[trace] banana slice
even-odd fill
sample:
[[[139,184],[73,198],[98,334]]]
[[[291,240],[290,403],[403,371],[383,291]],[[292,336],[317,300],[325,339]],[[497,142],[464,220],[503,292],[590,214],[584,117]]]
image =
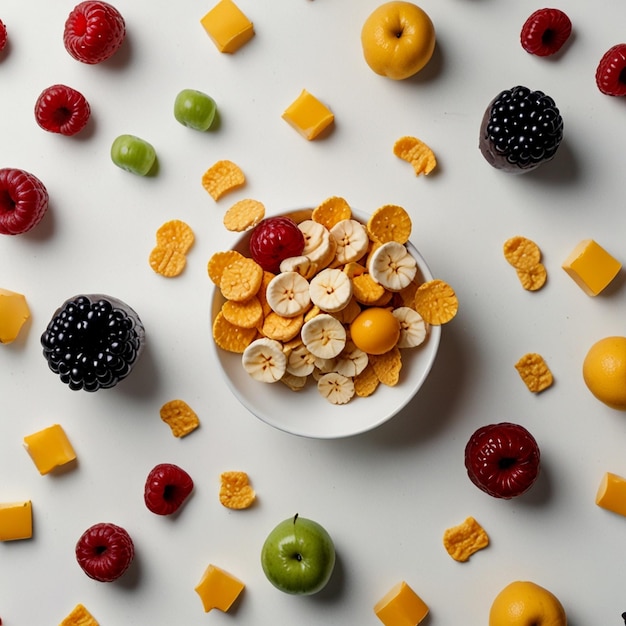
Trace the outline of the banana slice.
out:
[[[393,310],[392,313],[400,323],[400,336],[396,345],[400,348],[411,348],[416,347],[422,344],[426,338],[427,332],[427,327],[425,322],[419,313],[410,307],[402,306]]]
[[[314,356],[325,359],[331,359],[339,355],[345,346],[346,340],[346,331],[342,324],[335,318],[325,312],[316,316],[305,323],[301,330],[301,337],[304,344]]]
[[[331,313],[340,311],[347,306],[352,297],[352,282],[348,276],[341,270],[336,268],[326,268],[320,272],[310,281],[309,290],[311,301],[323,311]]]
[[[352,341],[347,341],[345,348],[336,359],[335,368],[335,372],[348,377],[358,376],[366,367],[369,361],[368,355],[363,351],[356,347]]]
[[[283,351],[281,343],[275,340],[266,338],[259,338],[251,343],[244,351],[242,355],[242,363],[245,370],[252,378],[258,381],[268,383],[273,383],[279,381],[286,372],[287,358]]]
[[[307,256],[311,262],[318,265],[328,257],[332,247],[330,231],[326,227],[319,223],[312,220],[306,220],[297,225],[303,234],[305,243],[302,255]]]
[[[413,280],[417,272],[417,262],[404,245],[394,241],[390,241],[381,245],[373,252],[369,261],[369,271],[372,279],[387,289],[391,291],[397,292],[408,286]]]
[[[358,261],[365,255],[369,247],[369,238],[365,226],[359,222],[353,219],[343,219],[330,229],[331,237],[337,242],[337,248],[335,258],[335,262],[341,265]]]
[[[301,344],[290,351],[286,366],[287,372],[294,376],[300,377],[304,376],[305,377],[312,373],[315,368],[315,362],[316,358],[311,353],[304,344]]]
[[[355,393],[354,383],[351,379],[336,372],[331,372],[322,376],[318,381],[318,389],[322,396],[334,404],[340,405],[345,404],[351,400]]]
[[[304,313],[310,304],[309,284],[307,280],[296,271],[278,273],[269,283],[266,290],[266,300],[271,309],[280,316],[291,318]]]
[[[283,260],[280,264],[279,268],[281,273],[292,272],[290,271],[296,272],[309,281],[316,273],[318,268],[316,264],[312,263],[308,256],[302,255],[301,256],[289,257]]]

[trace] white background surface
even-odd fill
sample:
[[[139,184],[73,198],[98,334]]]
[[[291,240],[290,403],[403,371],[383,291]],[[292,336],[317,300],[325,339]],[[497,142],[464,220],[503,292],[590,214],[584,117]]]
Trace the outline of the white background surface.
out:
[[[564,273],[560,263],[581,239],[592,238],[624,262],[623,155],[624,101],[601,95],[594,83],[595,68],[604,51],[622,40],[626,9],[616,2],[577,0],[562,4],[575,26],[571,41],[556,59],[540,59],[524,53],[517,38],[524,20],[539,4],[474,0],[422,1],[438,32],[435,58],[415,79],[397,84],[373,74],[361,59],[360,26],[379,0],[238,0],[258,34],[234,56],[220,55],[198,22],[213,3],[116,0],[127,24],[127,41],[116,57],[97,67],[74,62],[62,45],[63,24],[74,3],[63,0],[3,0],[0,10],[12,43],[0,57],[0,164],[30,170],[45,182],[51,197],[50,213],[31,234],[0,239],[0,286],[26,294],[33,318],[18,342],[1,348],[0,501],[33,500],[35,527],[34,539],[0,545],[0,615],[7,626],[55,625],[80,601],[105,625],[186,624],[378,624],[371,607],[397,581],[405,579],[432,609],[427,626],[485,625],[493,596],[511,580],[530,579],[552,590],[564,603],[571,626],[623,624],[625,520],[594,505],[595,492],[605,470],[626,476],[626,417],[597,403],[582,383],[581,364],[588,347],[603,336],[626,333],[623,274],[601,296],[589,299]],[[261,423],[237,403],[223,382],[211,343],[209,310],[212,287],[205,271],[208,258],[236,239],[221,226],[224,210],[239,198],[263,200],[269,213],[314,204],[338,194],[365,212],[389,202],[403,205],[414,218],[413,240],[436,275],[454,285],[460,300],[459,316],[444,329],[439,356],[423,389],[402,413],[376,431],[351,439],[322,441],[294,438]],[[70,391],[48,370],[38,340],[55,308],[70,295],[107,292],[134,306],[147,327],[148,347],[132,376],[116,388],[92,395]],[[555,160],[535,174],[514,178],[489,167],[477,149],[479,123],[485,106],[500,90],[519,84],[546,91],[555,99],[565,120],[565,138]],[[339,562],[329,587],[316,597],[296,598],[280,594],[265,579],[258,560],[262,542],[273,525],[297,512],[323,523],[335,540]],[[535,435],[541,447],[544,471],[531,493],[514,501],[494,500],[469,483],[463,464],[464,443],[479,425],[503,420],[520,422]],[[132,571],[113,585],[88,580],[74,560],[74,543],[86,527],[102,520],[123,525],[134,538],[137,555]],[[59,81],[75,87],[90,100],[94,119],[81,135],[69,139],[44,132],[34,123],[33,104],[42,89]],[[177,462],[195,478],[196,492],[176,519],[164,519],[147,512],[141,495],[146,474],[157,462]],[[147,263],[157,227],[173,217],[187,221],[198,237],[183,275],[170,281],[154,274]],[[80,458],[74,471],[41,477],[22,446],[22,437],[58,421],[63,425]],[[248,585],[234,613],[205,615],[193,589],[209,562],[229,570]],[[279,117],[304,87],[335,112],[335,129],[326,140],[308,143]],[[520,233],[540,244],[550,278],[540,293],[524,292],[501,252],[504,240]],[[129,132],[143,137],[155,146],[161,167],[157,177],[141,179],[114,167],[108,149],[116,135]],[[204,135],[179,126],[171,112],[176,93],[186,87],[204,90],[218,101],[222,125]],[[442,533],[472,514],[490,534],[492,544],[463,565],[452,560],[441,546]],[[247,186],[215,203],[199,184],[202,173],[217,159],[237,161],[247,175]],[[222,507],[217,498],[220,471],[247,470],[259,497],[255,508],[234,513]],[[440,166],[429,178],[414,178],[411,167],[391,154],[394,141],[406,133],[420,137],[434,149]],[[512,365],[527,351],[541,352],[555,375],[555,386],[536,397],[526,389]],[[201,417],[201,429],[179,441],[159,419],[159,406],[177,396],[187,401]]]

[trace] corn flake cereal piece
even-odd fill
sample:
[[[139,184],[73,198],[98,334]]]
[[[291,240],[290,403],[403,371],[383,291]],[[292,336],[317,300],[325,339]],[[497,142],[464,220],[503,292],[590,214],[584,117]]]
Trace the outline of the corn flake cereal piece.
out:
[[[185,267],[187,262],[185,254],[171,245],[165,246],[156,246],[151,252],[149,258],[149,263],[154,272],[168,278],[176,277],[182,273]]]
[[[547,271],[545,267],[542,263],[539,263],[528,270],[522,269],[517,269],[516,273],[523,288],[528,291],[536,291],[542,288],[545,284],[547,280]]]
[[[514,236],[506,241],[503,246],[503,253],[508,263],[517,269],[522,270],[530,270],[541,262],[541,252],[536,243],[525,237],[519,236]]]
[[[207,272],[211,281],[219,287],[224,269],[234,261],[245,257],[241,253],[235,250],[228,250],[226,251],[220,251],[213,254],[207,264]]]
[[[354,277],[352,280],[354,298],[359,302],[366,305],[371,305],[384,296],[385,288],[374,280],[368,272]]]
[[[252,199],[245,199],[237,202],[230,207],[226,212],[223,219],[223,223],[227,230],[234,232],[243,232],[257,225],[265,217],[265,206],[259,201]]]
[[[161,420],[167,424],[170,428],[174,437],[181,438],[187,435],[199,427],[200,422],[198,416],[188,404],[182,400],[178,399],[174,399],[162,405],[160,412]]]
[[[409,239],[412,229],[412,221],[407,211],[402,207],[395,205],[384,205],[375,210],[369,219],[366,225],[367,231],[372,240],[379,243],[385,243],[390,241],[394,241],[405,245]]]
[[[59,626],[99,626],[99,623],[82,604],[77,604],[71,612],[60,622]]]
[[[250,507],[256,499],[256,495],[249,483],[249,478],[246,472],[240,471],[229,471],[221,473],[220,480],[220,485],[219,498],[222,505],[228,508],[235,509],[245,509]]]
[[[265,317],[273,311],[268,302],[266,296],[267,287],[271,281],[275,276],[275,274],[271,272],[264,270],[261,285],[256,295],[260,302],[262,307],[263,315]]]
[[[396,156],[412,165],[416,176],[423,174],[427,175],[436,167],[437,163],[436,158],[432,150],[424,142],[417,138],[412,136],[404,136],[397,140],[394,145],[393,151]]]
[[[239,166],[229,160],[219,160],[206,171],[202,177],[202,185],[215,201],[219,200],[222,196],[245,184],[245,176]]]
[[[156,238],[157,246],[172,246],[184,254],[188,252],[194,243],[195,238],[193,230],[184,222],[180,220],[170,220],[159,227],[156,233]]]
[[[356,397],[367,397],[373,394],[379,385],[380,381],[374,369],[373,365],[369,362],[365,369],[353,379]]]
[[[531,392],[538,393],[551,386],[553,382],[553,376],[542,356],[536,353],[527,353],[518,360],[515,367],[523,381]]]
[[[234,261],[224,269],[220,282],[220,289],[224,297],[228,300],[232,300],[240,302],[248,300],[258,292],[263,280],[263,269],[251,258],[243,257]]]
[[[464,522],[457,526],[444,530],[443,543],[446,550],[454,560],[461,562],[465,562],[469,559],[471,555],[489,545],[489,538],[486,532],[476,520],[470,516]]]
[[[264,317],[261,329],[261,333],[268,338],[283,342],[289,341],[295,338],[302,328],[304,321],[304,316],[301,314],[297,316],[289,318],[281,316],[273,311]]]
[[[212,328],[213,337],[217,346],[227,351],[235,353],[242,354],[247,346],[254,340],[257,334],[256,329],[247,329],[236,326],[227,321],[221,310],[215,318]]]
[[[249,299],[242,302],[238,302],[231,300],[227,300],[222,306],[222,312],[227,321],[242,328],[256,328],[262,323],[264,316],[262,306],[259,297],[253,296]]]
[[[343,197],[333,196],[328,198],[318,205],[312,212],[311,219],[323,225],[329,230],[338,223],[345,219],[350,219],[352,215],[351,207]]]
[[[426,323],[433,325],[439,325],[444,324],[452,320],[455,316],[458,310],[458,299],[452,287],[442,280],[434,279],[420,285],[415,292],[414,305],[415,310],[420,314]]]
[[[398,385],[400,373],[402,366],[401,354],[398,347],[394,346],[391,350],[381,355],[368,355],[376,376],[382,384],[389,386],[393,386]]]

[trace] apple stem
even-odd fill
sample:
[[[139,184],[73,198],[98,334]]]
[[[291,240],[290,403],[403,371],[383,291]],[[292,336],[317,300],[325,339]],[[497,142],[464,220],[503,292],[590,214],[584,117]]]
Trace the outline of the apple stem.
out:
[[[298,518],[299,514],[297,513],[296,513],[293,519],[293,523],[295,524]]]

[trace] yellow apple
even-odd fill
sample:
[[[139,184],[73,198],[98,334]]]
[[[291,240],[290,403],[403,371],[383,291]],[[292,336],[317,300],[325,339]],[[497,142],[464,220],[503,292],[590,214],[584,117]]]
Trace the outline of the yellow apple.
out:
[[[567,618],[563,606],[553,593],[542,587],[530,581],[515,581],[506,586],[494,599],[489,616],[489,626],[567,626]]]
[[[371,13],[364,23],[361,33],[361,42],[365,59],[370,68],[377,74],[396,80],[403,80],[416,74],[428,63],[434,51],[436,39],[433,23],[425,11],[413,3],[399,0],[393,0],[380,6]]]

